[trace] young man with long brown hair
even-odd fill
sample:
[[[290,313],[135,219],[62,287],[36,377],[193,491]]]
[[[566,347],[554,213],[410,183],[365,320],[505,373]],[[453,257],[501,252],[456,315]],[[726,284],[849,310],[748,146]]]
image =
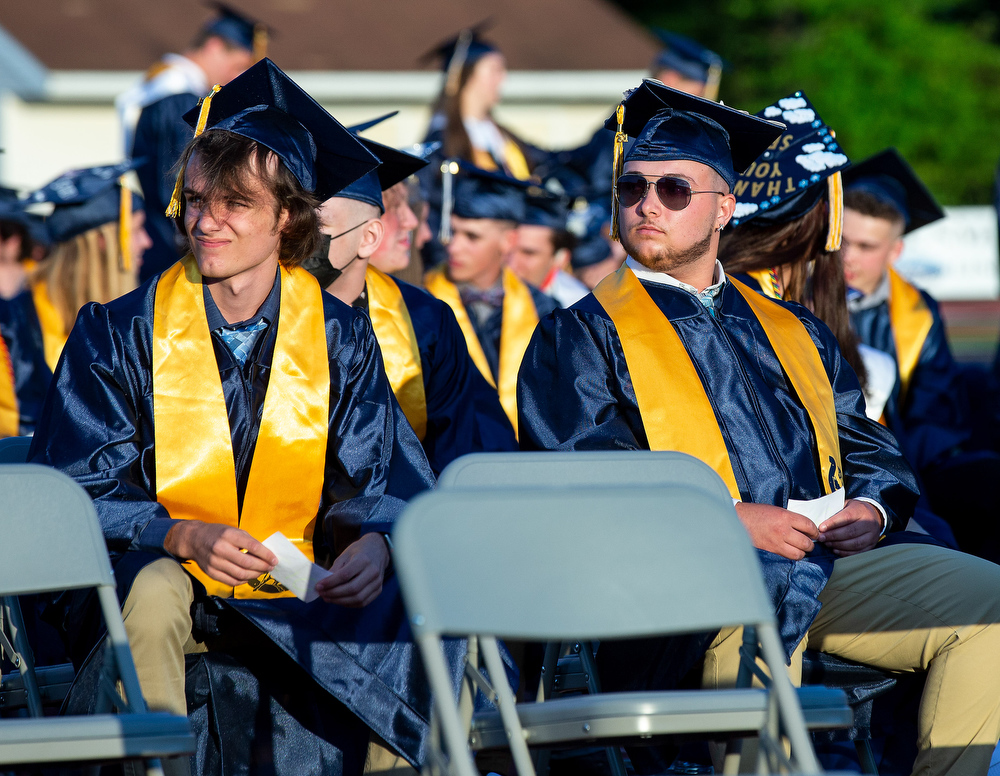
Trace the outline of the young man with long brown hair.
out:
[[[368,318],[322,292],[314,278],[298,266],[318,245],[315,188],[339,189],[375,168],[379,161],[267,59],[263,60],[184,117],[197,133],[183,154],[171,213],[187,237],[191,253],[155,279],[113,303],[85,307],[73,329],[30,454],[32,460],[61,468],[87,489],[94,501],[121,588],[123,613],[144,694],[151,708],[185,714],[185,655],[228,635],[227,650],[247,666],[266,665],[259,681],[308,676],[328,699],[321,704],[329,724],[309,751],[327,753],[344,773],[361,772],[370,731],[416,762],[420,756],[422,720],[414,702],[404,617],[389,569],[388,532],[404,501],[432,484],[431,471],[393,396]],[[299,601],[272,576],[278,557],[262,543],[276,531],[331,572]],[[73,656],[81,660],[95,637],[85,601],[62,601]],[[220,634],[191,617],[192,603],[243,625]],[[275,745],[247,731],[225,734],[243,750]],[[375,677],[389,650],[404,650],[394,661],[402,675]],[[214,699],[241,711],[259,700],[252,694]],[[399,733],[400,714],[412,723]]]

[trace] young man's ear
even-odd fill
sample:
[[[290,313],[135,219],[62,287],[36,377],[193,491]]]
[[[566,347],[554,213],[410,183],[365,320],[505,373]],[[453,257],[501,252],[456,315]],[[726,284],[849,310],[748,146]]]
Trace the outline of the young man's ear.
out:
[[[559,248],[554,255],[554,268],[558,271],[567,271],[570,265],[571,253],[569,249],[565,248]]]
[[[358,257],[364,259],[370,258],[380,245],[384,234],[384,225],[380,219],[374,218],[365,224],[362,228],[362,236],[358,248]]]
[[[894,264],[900,256],[905,246],[904,240],[900,236],[896,241],[891,250],[889,256],[889,264],[890,266]]]

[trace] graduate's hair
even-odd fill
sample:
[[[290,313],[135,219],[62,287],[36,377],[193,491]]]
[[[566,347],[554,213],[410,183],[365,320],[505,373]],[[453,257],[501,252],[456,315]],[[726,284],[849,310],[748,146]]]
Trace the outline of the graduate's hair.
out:
[[[790,277],[783,289],[783,299],[804,304],[833,331],[844,357],[857,374],[862,386],[866,384],[867,374],[858,349],[858,340],[851,327],[846,301],[846,287],[840,251],[829,252],[825,250],[828,218],[825,194],[823,199],[805,215],[786,223],[770,225],[757,225],[752,221],[725,232],[720,243],[719,258],[728,273],[746,272],[787,266],[791,270]]]
[[[295,267],[315,252],[319,244],[318,200],[303,187],[283,162],[270,149],[254,140],[224,130],[208,130],[188,143],[176,167],[179,173],[185,171],[192,156],[198,153],[205,184],[204,198],[210,203],[226,204],[234,199],[252,199],[254,182],[259,182],[276,198],[274,215],[276,223],[282,210],[288,210],[288,220],[281,232],[279,260],[286,267]],[[186,235],[184,224],[186,205],[183,195],[180,199],[180,210],[175,222],[181,234]]]
[[[895,205],[880,198],[868,191],[857,189],[848,189],[844,196],[844,207],[855,211],[863,215],[885,220],[897,227],[901,233],[905,229],[906,223],[904,216]]]
[[[80,309],[89,302],[106,303],[138,287],[136,269],[124,270],[118,237],[119,226],[116,220],[89,230],[54,246],[49,254],[33,271],[32,283],[45,282],[48,297],[61,318],[63,326],[62,335],[68,336]]]

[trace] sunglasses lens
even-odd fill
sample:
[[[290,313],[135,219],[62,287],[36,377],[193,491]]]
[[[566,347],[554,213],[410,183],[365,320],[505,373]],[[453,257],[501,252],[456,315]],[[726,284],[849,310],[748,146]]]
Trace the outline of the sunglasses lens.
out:
[[[656,189],[658,197],[666,208],[676,211],[682,210],[690,204],[691,198],[691,186],[685,181],[677,178],[663,177],[656,180]]]
[[[618,180],[617,184],[619,200],[620,204],[628,208],[631,208],[644,198],[648,186],[647,182],[644,178],[637,176],[621,176]]]

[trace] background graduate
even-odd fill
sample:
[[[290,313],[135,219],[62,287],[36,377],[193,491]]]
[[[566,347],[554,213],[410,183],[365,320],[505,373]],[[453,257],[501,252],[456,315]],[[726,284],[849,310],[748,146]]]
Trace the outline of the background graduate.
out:
[[[151,241],[146,231],[143,199],[128,188],[125,175],[138,166],[134,161],[67,172],[27,196],[26,203],[51,203],[54,207],[44,221],[50,243],[46,257],[35,265],[29,275],[31,298],[41,329],[47,363],[53,371],[79,311],[88,302],[107,303],[136,288],[139,269]]]
[[[369,313],[393,392],[419,439],[436,476],[451,460],[468,453],[489,450],[497,444],[480,444],[475,409],[476,390],[488,397],[490,390],[469,357],[463,334],[450,308],[424,290],[394,278],[372,265],[377,254],[387,269],[405,267],[409,254],[408,228],[416,227],[416,218],[407,204],[404,180],[428,163],[423,159],[360,137],[360,141],[382,161],[378,169],[325,199],[318,209],[322,236],[320,250],[306,265],[327,291],[343,301]],[[495,414],[503,412],[493,391]]]
[[[904,235],[945,216],[941,208],[906,161],[893,149],[888,149],[844,171],[845,193],[843,264],[846,280],[853,292],[848,299],[851,321],[862,343],[890,356],[899,374],[887,401],[885,421],[898,438],[912,466],[920,475],[931,509],[949,523],[961,549],[1000,562],[1000,532],[990,518],[996,500],[992,484],[1000,475],[1000,457],[994,451],[976,449],[973,428],[981,419],[973,418],[964,379],[948,345],[944,323],[933,298],[904,279],[892,266],[902,251]]]
[[[51,378],[51,372],[45,361],[41,332],[30,296],[26,266],[33,244],[31,217],[14,190],[0,187],[0,438],[32,434]]]
[[[330,192],[373,170],[378,160],[268,60],[263,60],[184,118],[207,127],[185,150],[174,214],[190,240],[191,254],[152,281],[108,305],[90,304],[81,312],[55,376],[29,457],[67,472],[91,494],[111,553],[139,679],[150,707],[191,713],[199,736],[197,772],[267,756],[279,772],[311,771],[361,773],[370,737],[413,763],[421,762],[430,704],[394,578],[385,575],[390,559],[386,535],[405,501],[434,480],[418,441],[394,401],[368,317],[323,292],[312,276],[298,267],[319,242],[313,192],[321,177]],[[279,530],[303,552],[331,569],[310,603],[296,599],[271,574],[277,557],[260,542]],[[96,636],[87,603],[69,594],[53,608],[79,663]],[[185,654],[207,646],[216,649],[196,664],[194,694],[185,699]],[[214,719],[225,720],[225,730],[212,729]],[[222,681],[230,690],[213,694]]]
[[[168,54],[148,72],[144,82],[119,97],[116,102],[123,125],[126,157],[145,158],[148,163],[138,173],[146,203],[147,227],[153,242],[141,271],[141,279],[146,280],[170,266],[183,254],[183,238],[164,215],[171,196],[176,173],[175,166],[192,133],[183,118],[216,84],[224,85],[266,54],[268,28],[260,22],[222,3],[212,3],[218,14],[207,22],[183,54]]]
[[[454,192],[447,200],[442,220],[441,242],[447,245],[448,265],[433,269],[424,277],[427,290],[451,307],[463,331],[473,362],[498,396],[505,413],[516,433],[516,379],[522,356],[538,319],[558,306],[554,300],[519,279],[506,265],[506,259],[515,246],[517,225],[524,220],[526,185],[516,179],[459,162],[448,162],[446,187]]]

